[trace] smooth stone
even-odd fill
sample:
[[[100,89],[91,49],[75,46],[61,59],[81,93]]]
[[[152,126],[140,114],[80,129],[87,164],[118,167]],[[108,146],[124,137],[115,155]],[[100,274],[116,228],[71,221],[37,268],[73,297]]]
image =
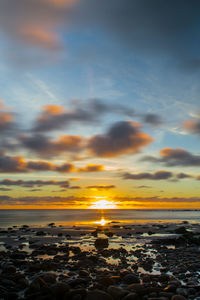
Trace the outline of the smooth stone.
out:
[[[3,297],[4,300],[13,300],[18,299],[18,294],[14,292],[7,292],[9,293],[5,293]]]
[[[135,293],[129,293],[129,294],[122,298],[122,300],[139,300],[139,298],[137,294]]]
[[[24,289],[29,286],[29,282],[26,278],[22,278],[20,279],[19,279],[17,283],[20,287],[20,288]]]
[[[128,274],[123,277],[123,282],[127,283],[128,284],[136,283],[140,283],[140,281],[138,277],[136,275],[132,274]]]
[[[63,299],[63,300],[67,300],[77,298],[78,296],[78,298],[82,297],[80,298],[85,298],[87,294],[87,293],[86,289],[80,288],[72,290],[71,290],[67,293],[65,295]]]
[[[54,296],[55,294],[55,297],[59,299],[63,297],[63,295],[69,291],[70,289],[69,285],[66,283],[62,282],[58,282],[56,283],[50,288],[52,288],[52,292]]]
[[[3,267],[3,273],[10,274],[12,274],[16,273],[16,267],[12,265],[5,265],[7,266]]]
[[[95,247],[98,249],[99,248],[107,248],[108,246],[108,239],[106,238],[100,238],[96,239],[95,243]]]
[[[132,284],[130,285],[126,288],[132,292],[134,292],[139,295],[145,295],[147,293],[148,289],[143,286],[145,285],[141,284]]]
[[[57,278],[56,274],[52,273],[43,273],[36,278],[43,278],[41,279],[45,281],[45,283],[54,284],[56,281],[56,276]]]
[[[184,296],[180,295],[176,295],[172,296],[171,300],[187,300]]]
[[[112,287],[115,283],[114,279],[112,277],[108,276],[103,276],[105,277],[101,277],[97,280],[99,284],[100,284],[104,286],[108,287],[112,285]]]
[[[79,275],[81,277],[88,277],[89,275],[89,273],[85,270],[80,270]]]
[[[113,300],[112,296],[105,292],[100,290],[92,290],[94,291],[89,291],[85,299],[86,300]]]
[[[127,291],[115,286],[112,285],[108,287],[107,291],[114,299],[118,299],[122,298],[127,295],[128,292]]]

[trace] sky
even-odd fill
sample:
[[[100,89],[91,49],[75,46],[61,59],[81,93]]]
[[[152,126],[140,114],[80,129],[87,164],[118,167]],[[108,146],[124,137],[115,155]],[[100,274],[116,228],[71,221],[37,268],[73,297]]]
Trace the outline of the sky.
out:
[[[15,0],[0,0],[0,204],[0,208],[87,208],[94,207],[97,201],[107,201],[118,208],[155,209],[200,209],[200,59],[200,2],[196,0],[61,0]]]

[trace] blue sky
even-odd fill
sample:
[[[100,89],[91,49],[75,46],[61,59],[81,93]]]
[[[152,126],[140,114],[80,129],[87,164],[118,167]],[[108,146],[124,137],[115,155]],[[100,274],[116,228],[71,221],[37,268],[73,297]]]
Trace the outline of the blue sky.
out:
[[[159,207],[199,207],[200,128],[199,83],[200,62],[199,51],[199,3],[187,0],[166,2],[162,0],[104,1],[86,0],[82,1],[56,0],[29,1],[20,0],[16,9],[12,0],[6,0],[0,4],[0,16],[1,52],[0,61],[1,113],[0,132],[2,136],[0,166],[2,184],[0,203],[4,207],[17,207],[26,205],[24,197],[38,197],[37,205],[33,200],[28,206],[44,207],[49,200],[51,205],[58,206],[55,197],[67,198],[62,202],[65,207],[81,206],[82,196],[86,197],[89,205],[93,198],[100,196],[114,199],[121,196],[120,207],[131,207],[138,206],[151,208],[152,203],[159,203]],[[23,184],[19,187],[16,182],[9,183],[9,189],[3,181],[6,178],[13,180],[21,178],[24,182],[27,178],[36,181],[36,177],[45,182],[47,177],[59,182],[64,177],[69,183],[69,187],[60,189],[59,185],[48,183],[31,183],[33,188],[28,190]],[[29,166],[32,161],[50,164],[41,170],[41,165],[33,168]],[[25,161],[16,167],[15,163],[19,156]],[[62,170],[57,167],[65,164],[73,165]],[[76,204],[70,202],[69,197],[76,197]],[[56,195],[46,201],[44,195]],[[166,172],[164,178],[160,177],[159,171]],[[75,186],[72,178],[79,178]],[[71,145],[76,138],[76,147]],[[60,140],[64,134],[66,141]],[[97,169],[86,168],[91,165]],[[125,178],[127,173],[133,177]],[[184,176],[176,177],[183,172]],[[139,197],[144,200],[138,200],[134,197]],[[46,145],[40,144],[45,140]]]

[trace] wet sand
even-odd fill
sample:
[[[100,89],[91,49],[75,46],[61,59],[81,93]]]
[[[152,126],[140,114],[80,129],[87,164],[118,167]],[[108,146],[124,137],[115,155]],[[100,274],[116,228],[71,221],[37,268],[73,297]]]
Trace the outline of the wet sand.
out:
[[[125,300],[140,299],[171,299],[175,300],[182,299],[200,299],[200,224],[182,223],[167,223],[127,224],[111,222],[103,226],[95,224],[87,226],[60,226],[53,223],[43,227],[26,225],[18,227],[2,228],[0,232],[0,299],[23,299],[30,300],[34,299],[92,300],[121,299]]]

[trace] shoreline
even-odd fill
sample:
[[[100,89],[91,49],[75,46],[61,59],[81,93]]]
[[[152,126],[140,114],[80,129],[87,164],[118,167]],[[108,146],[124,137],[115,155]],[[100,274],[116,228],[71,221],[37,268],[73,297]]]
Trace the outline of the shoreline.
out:
[[[15,226],[0,230],[0,278],[3,283],[0,287],[0,299],[49,300],[61,299],[66,300],[107,300],[160,299],[164,300],[171,299],[198,299],[200,295],[200,223],[193,224],[188,222],[174,223],[161,223],[125,224],[114,222],[105,225],[93,224],[93,226],[58,226],[52,223],[43,227],[26,225],[18,227]]]

